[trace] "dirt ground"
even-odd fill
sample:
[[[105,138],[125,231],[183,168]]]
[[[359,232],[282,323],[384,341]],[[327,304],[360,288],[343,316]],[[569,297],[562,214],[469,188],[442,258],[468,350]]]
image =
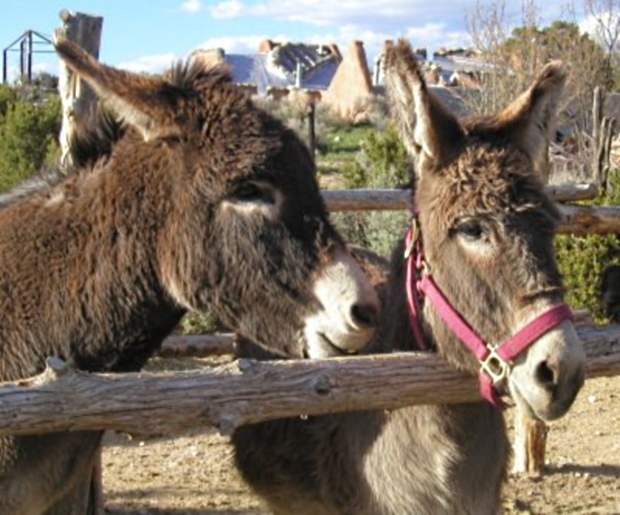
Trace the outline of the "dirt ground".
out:
[[[265,514],[269,513],[241,481],[232,464],[232,452],[227,439],[216,434],[203,432],[174,439],[131,440],[126,435],[106,434],[103,456],[103,479],[107,513],[119,515],[157,514],[162,515],[183,515]],[[511,476],[505,489],[503,505],[505,514],[620,514],[620,377],[588,380],[568,416],[552,424],[548,439],[547,473],[541,478]]]

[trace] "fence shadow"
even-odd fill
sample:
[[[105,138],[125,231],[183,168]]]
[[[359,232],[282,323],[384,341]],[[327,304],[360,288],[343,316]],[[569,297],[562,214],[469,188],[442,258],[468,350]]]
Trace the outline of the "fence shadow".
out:
[[[130,490],[125,490],[119,495],[115,495],[115,501],[106,502],[104,513],[108,515],[267,515],[267,512],[254,508],[236,508],[224,505],[220,507],[216,506],[190,507],[174,507],[160,508],[152,505],[156,499],[165,498],[180,494],[175,487],[154,487],[152,488],[142,488]],[[222,494],[229,498],[233,498],[236,492],[224,490],[219,490],[216,494]],[[185,489],[182,496],[191,496],[192,492],[197,495],[203,493]],[[114,494],[110,490],[107,494]],[[218,496],[214,494],[214,499]]]
[[[133,507],[131,508],[109,508],[105,507],[104,514],[109,515],[266,515],[266,512],[248,510],[212,509],[197,509],[177,508],[165,509]]]
[[[605,476],[620,479],[620,464],[616,465],[611,464],[591,465],[567,464],[559,466],[547,466],[545,469],[545,475],[554,475],[573,474],[577,473],[584,474],[588,474],[591,476]]]

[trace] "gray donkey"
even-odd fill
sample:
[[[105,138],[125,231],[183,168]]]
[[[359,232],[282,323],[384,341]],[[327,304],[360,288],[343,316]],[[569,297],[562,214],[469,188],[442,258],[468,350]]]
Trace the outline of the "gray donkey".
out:
[[[534,419],[552,420],[566,413],[584,381],[585,354],[571,322],[569,309],[561,303],[563,291],[552,244],[558,212],[545,194],[539,175],[557,104],[566,79],[561,63],[549,64],[525,93],[496,116],[462,122],[449,115],[428,91],[409,45],[402,41],[388,52],[386,67],[387,90],[400,135],[415,163],[414,219],[406,241],[399,244],[393,254],[387,291],[377,334],[369,352],[386,352],[430,348],[458,369],[480,375],[488,401],[459,405],[418,406],[389,411],[371,411],[268,422],[239,428],[233,436],[236,462],[244,478],[276,514],[315,515],[495,514],[499,510],[500,492],[506,473],[509,448],[501,409],[493,405],[497,388],[510,394],[517,408]],[[482,343],[509,343],[491,350]],[[489,389],[489,374],[493,376],[494,389]]]

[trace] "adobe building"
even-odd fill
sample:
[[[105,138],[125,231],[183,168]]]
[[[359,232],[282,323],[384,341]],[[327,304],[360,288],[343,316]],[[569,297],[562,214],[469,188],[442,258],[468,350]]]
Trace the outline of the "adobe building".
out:
[[[323,101],[329,104],[332,109],[344,118],[354,123],[362,121],[365,116],[364,103],[374,91],[362,41],[353,41],[343,58],[327,90],[323,96]]]

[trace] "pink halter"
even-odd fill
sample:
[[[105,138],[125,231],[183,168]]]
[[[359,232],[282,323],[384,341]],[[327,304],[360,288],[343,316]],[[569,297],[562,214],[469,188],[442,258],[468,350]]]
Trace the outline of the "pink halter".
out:
[[[497,407],[501,406],[494,386],[508,377],[513,359],[525,350],[540,337],[567,319],[572,319],[572,312],[566,304],[561,303],[557,304],[541,314],[504,342],[496,346],[487,343],[480,337],[454,308],[436,284],[429,272],[423,257],[422,242],[418,220],[415,216],[406,235],[406,244],[405,257],[407,269],[406,278],[406,286],[411,326],[414,337],[419,348],[427,351],[428,347],[423,336],[420,324],[420,310],[421,296],[428,299],[441,319],[452,332],[476,357],[480,363],[479,383],[481,396]]]

